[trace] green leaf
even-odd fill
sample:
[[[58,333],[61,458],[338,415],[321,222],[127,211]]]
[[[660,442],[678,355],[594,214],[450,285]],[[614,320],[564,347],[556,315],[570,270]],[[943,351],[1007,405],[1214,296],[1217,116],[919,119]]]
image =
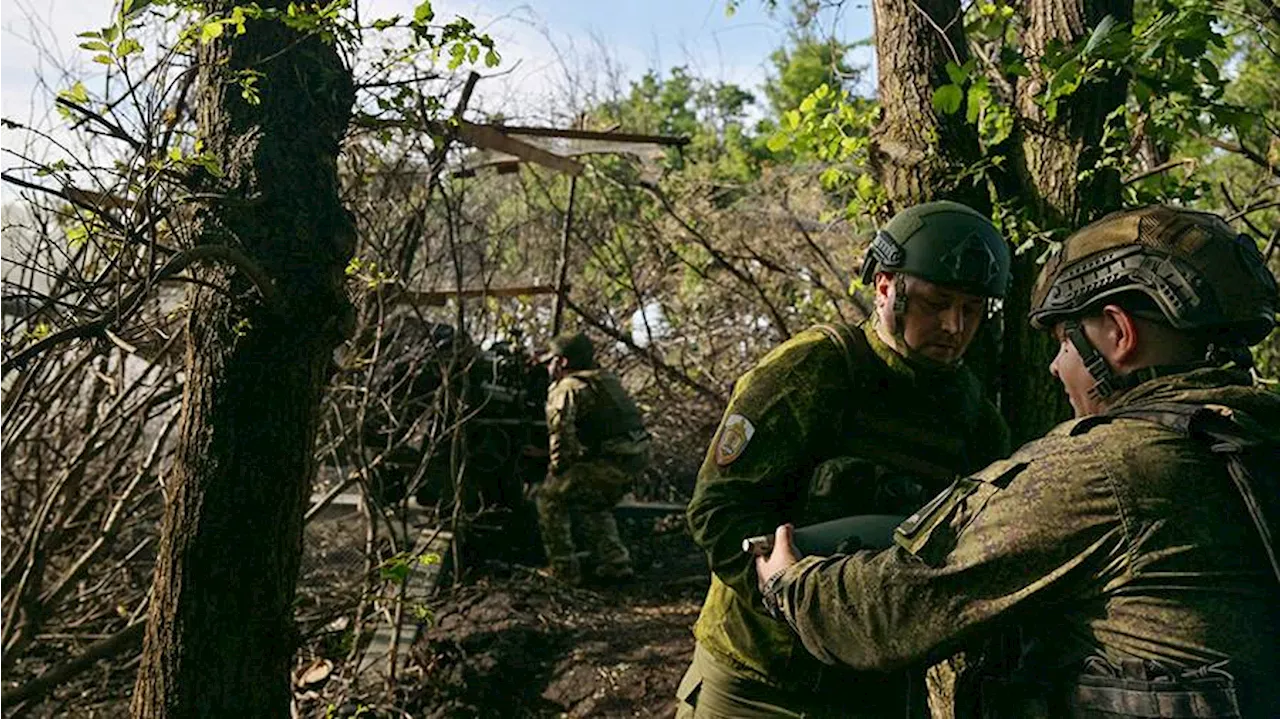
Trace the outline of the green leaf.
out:
[[[110,52],[110,47],[107,43],[100,41],[91,41],[89,42],[80,43],[79,47],[86,50],[96,52]]]
[[[126,0],[123,4],[121,13],[123,18],[127,20],[134,18],[153,4],[153,0]],[[164,5],[169,3],[161,3]]]
[[[1218,69],[1210,59],[1207,58],[1200,60],[1199,67],[1201,74],[1205,77],[1206,81],[1215,86],[1221,84],[1220,75]]]
[[[93,62],[106,65],[110,65],[113,60],[111,56],[104,54],[99,54],[92,58]]]
[[[89,100],[87,90],[82,82],[78,81],[71,88],[62,91],[58,94],[64,98],[78,104],[86,104]]]
[[[116,51],[117,56],[122,57],[126,57],[133,54],[141,52],[143,48],[139,42],[132,38],[125,38],[118,44]]]
[[[494,50],[491,49],[485,52],[484,60],[486,67],[496,67],[500,62],[500,55]]]
[[[976,123],[980,118],[985,96],[971,88],[967,96],[966,111],[966,122],[972,124]]]
[[[1057,97],[1071,94],[1078,88],[1081,81],[1081,65],[1077,60],[1073,59],[1063,64],[1053,75],[1050,79],[1048,89],[1050,97]]]
[[[861,174],[858,178],[855,184],[855,192],[860,198],[867,199],[873,199],[876,193],[877,185],[874,179],[868,174]]]
[[[73,248],[77,248],[87,240],[89,233],[88,228],[82,224],[76,224],[67,230],[66,236],[69,246]]]
[[[949,84],[940,87],[935,90],[932,97],[932,102],[934,109],[944,114],[953,114],[958,111],[964,98],[964,91],[957,85],[953,84]]]
[[[790,137],[784,133],[779,132],[770,135],[766,141],[766,146],[770,152],[778,153],[787,148],[791,141]]]
[[[425,0],[417,6],[414,11],[414,23],[420,25],[428,23],[434,19],[435,15],[430,0]]]
[[[965,69],[953,62],[948,61],[945,70],[953,85],[963,86],[967,80],[967,73]]]
[[[468,63],[475,64],[479,58],[480,53],[480,49],[479,45],[471,45],[468,50]]]
[[[221,22],[216,21],[203,24],[201,31],[201,36],[200,40],[202,44],[208,44],[222,35],[224,28]]]
[[[1098,23],[1087,42],[1082,52],[1084,56],[1092,53],[1098,49],[1108,38],[1108,37],[1117,24],[1116,20],[1112,15],[1108,14]]]
[[[1132,87],[1135,98],[1142,105],[1146,105],[1150,102],[1153,95],[1153,90],[1149,85],[1141,80],[1135,80]]]

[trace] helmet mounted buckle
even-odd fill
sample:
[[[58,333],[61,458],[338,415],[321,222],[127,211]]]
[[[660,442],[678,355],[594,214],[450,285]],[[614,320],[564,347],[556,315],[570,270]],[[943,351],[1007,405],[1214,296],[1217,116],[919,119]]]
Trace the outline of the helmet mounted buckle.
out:
[[[883,268],[892,269],[901,266],[905,260],[905,253],[902,247],[886,232],[879,229],[874,235],[862,268],[861,281],[864,285],[870,284],[874,278],[875,274]]]

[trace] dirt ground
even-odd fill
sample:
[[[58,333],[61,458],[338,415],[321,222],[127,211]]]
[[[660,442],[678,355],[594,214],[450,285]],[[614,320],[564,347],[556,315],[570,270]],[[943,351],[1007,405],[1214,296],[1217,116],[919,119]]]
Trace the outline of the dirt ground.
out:
[[[637,569],[636,579],[618,585],[571,587],[536,573],[534,562],[477,561],[465,571],[459,585],[430,603],[431,619],[414,646],[408,666],[396,683],[395,701],[349,698],[334,705],[330,691],[324,701],[301,702],[299,716],[350,717],[671,717],[674,713],[676,688],[692,656],[692,628],[709,582],[703,556],[687,535],[681,515],[665,519],[627,522],[622,529]]]
[[[693,653],[692,627],[709,583],[704,557],[688,536],[682,515],[624,522],[621,526],[638,574],[635,579],[619,585],[571,587],[537,573],[538,539],[518,532],[505,533],[506,543],[525,556],[502,561],[472,557],[455,587],[440,590],[426,607],[426,620],[405,667],[390,688],[354,668],[350,617],[358,600],[363,559],[357,539],[364,531],[357,515],[333,520],[310,534],[298,606],[299,624],[305,640],[296,657],[293,717],[300,719],[393,719],[563,717],[672,717],[675,691]],[[33,706],[4,707],[4,716],[112,718],[125,716],[138,658],[126,655],[104,662]],[[299,681],[318,665],[325,665],[315,683]]]

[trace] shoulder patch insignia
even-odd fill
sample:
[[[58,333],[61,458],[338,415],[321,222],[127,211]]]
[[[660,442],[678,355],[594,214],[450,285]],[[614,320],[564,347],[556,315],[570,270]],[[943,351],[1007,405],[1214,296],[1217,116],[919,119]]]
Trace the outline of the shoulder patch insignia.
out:
[[[731,415],[726,419],[715,449],[715,460],[718,466],[724,467],[730,464],[738,458],[744,450],[754,434],[755,429],[751,422],[744,416],[736,413]]]

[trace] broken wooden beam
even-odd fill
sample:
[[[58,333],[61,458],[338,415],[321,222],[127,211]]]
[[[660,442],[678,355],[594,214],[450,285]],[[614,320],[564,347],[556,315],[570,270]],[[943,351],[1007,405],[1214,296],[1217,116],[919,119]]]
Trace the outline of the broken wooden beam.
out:
[[[531,144],[516,139],[488,125],[479,125],[461,120],[458,125],[458,134],[464,141],[473,146],[507,154],[523,160],[536,163],[575,176],[581,175],[585,169],[583,165],[571,159],[553,153]]]
[[[423,306],[442,306],[448,298],[501,297],[511,297],[556,294],[556,288],[551,285],[531,285],[525,286],[494,288],[466,288],[458,290],[416,291],[405,291],[399,296],[400,301]]]
[[[690,138],[685,136],[657,135],[634,133],[601,131],[504,125],[485,125],[506,135],[521,135],[525,136],[576,139],[661,145],[666,146],[684,146],[690,142]]]

